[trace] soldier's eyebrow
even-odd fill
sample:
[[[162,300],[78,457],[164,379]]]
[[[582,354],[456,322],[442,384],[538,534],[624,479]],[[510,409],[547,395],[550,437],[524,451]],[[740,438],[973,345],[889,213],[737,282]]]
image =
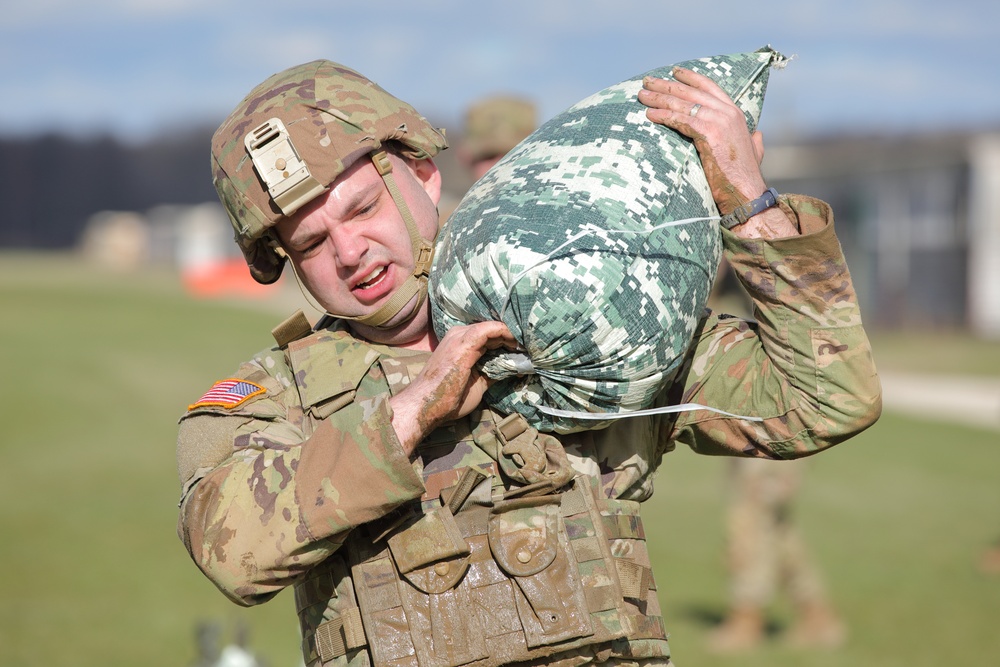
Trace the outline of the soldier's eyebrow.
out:
[[[379,194],[386,189],[381,179],[370,183],[356,190],[344,199],[340,200],[337,212],[337,217],[341,219],[348,219],[360,208],[367,204],[373,199],[373,195]]]
[[[316,229],[314,230],[307,230],[300,233],[293,233],[287,244],[292,249],[298,251],[307,248],[324,235],[325,231],[322,229]]]
[[[320,225],[308,226],[302,218],[293,228],[286,239],[279,231],[278,235],[281,242],[287,247],[294,250],[302,249],[306,247],[324,234],[326,230]]]
[[[375,195],[379,195],[386,190],[383,183],[380,179],[364,185],[350,192],[342,200],[332,191],[328,196],[322,207],[328,210],[337,221],[348,221],[358,209],[362,208],[374,199]],[[325,226],[306,227],[301,220],[287,240],[287,244],[293,249],[299,249],[306,248],[318,239],[326,234]]]

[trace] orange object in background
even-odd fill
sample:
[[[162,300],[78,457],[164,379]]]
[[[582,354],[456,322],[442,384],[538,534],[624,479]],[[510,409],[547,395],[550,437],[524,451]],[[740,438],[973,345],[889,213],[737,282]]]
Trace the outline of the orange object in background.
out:
[[[187,291],[194,296],[206,298],[213,297],[239,296],[246,297],[267,297],[271,286],[258,284],[250,274],[246,262],[240,257],[199,264],[185,268],[182,272],[182,281]]]

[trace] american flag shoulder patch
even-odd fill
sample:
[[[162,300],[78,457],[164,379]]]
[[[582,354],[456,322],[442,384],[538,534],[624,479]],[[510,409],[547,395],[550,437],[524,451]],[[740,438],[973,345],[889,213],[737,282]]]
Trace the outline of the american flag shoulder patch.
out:
[[[216,382],[203,396],[194,403],[188,406],[188,410],[208,406],[214,406],[228,408],[233,408],[256,396],[266,392],[265,388],[253,382],[246,380],[230,378]]]

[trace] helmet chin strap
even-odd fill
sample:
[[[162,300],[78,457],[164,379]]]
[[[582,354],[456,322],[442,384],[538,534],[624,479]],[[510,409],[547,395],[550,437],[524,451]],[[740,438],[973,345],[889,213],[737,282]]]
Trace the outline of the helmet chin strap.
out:
[[[395,328],[407,322],[417,314],[427,297],[428,278],[434,252],[433,241],[429,242],[422,238],[409,208],[405,201],[392,173],[392,165],[385,150],[371,152],[371,159],[383,180],[387,189],[403,219],[409,235],[415,264],[413,273],[376,312],[363,316],[335,316],[379,329]],[[416,296],[416,300],[410,312],[402,319],[387,326],[388,322],[398,314]]]

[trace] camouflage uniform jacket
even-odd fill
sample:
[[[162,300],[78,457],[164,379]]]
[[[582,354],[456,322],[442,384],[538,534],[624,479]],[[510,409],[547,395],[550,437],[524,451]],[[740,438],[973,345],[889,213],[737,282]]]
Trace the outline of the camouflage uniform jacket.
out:
[[[433,451],[435,442],[476,442],[480,455],[491,450],[483,429],[483,414],[439,430],[422,447],[415,463],[405,455],[391,426],[388,398],[418,372],[425,354],[359,343],[340,325],[314,333],[282,350],[273,347],[241,366],[234,378],[251,381],[260,391],[232,407],[195,404],[181,419],[177,456],[183,488],[178,532],[197,565],[230,599],[245,606],[263,602],[293,584],[305,635],[323,619],[307,619],[316,597],[352,596],[337,573],[324,584],[309,573],[330,563],[355,529],[372,526],[404,505],[427,497],[427,473],[457,467],[448,459],[473,455]],[[755,303],[756,323],[707,312],[675,383],[658,400],[664,405],[690,401],[763,420],[748,421],[705,410],[619,420],[608,429],[559,436],[573,468],[598,486],[600,497],[623,504],[645,501],[652,492],[652,475],[664,454],[681,442],[701,453],[790,458],[811,454],[851,437],[876,421],[880,408],[880,388],[851,280],[834,232],[829,207],[818,200],[791,195],[782,199],[781,207],[799,226],[802,236],[771,240],[745,239],[723,230],[726,256]],[[667,655],[665,642],[640,642],[616,653],[635,657]],[[306,664],[317,664],[316,646],[305,641]],[[647,614],[658,615],[654,593]],[[370,665],[362,651],[360,661],[341,664]]]

